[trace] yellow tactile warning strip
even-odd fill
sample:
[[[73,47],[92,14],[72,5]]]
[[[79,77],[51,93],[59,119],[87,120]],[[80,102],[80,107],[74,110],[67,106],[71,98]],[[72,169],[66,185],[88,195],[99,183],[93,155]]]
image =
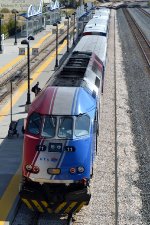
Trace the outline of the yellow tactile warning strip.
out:
[[[4,66],[1,68],[0,69],[0,75],[7,71],[8,69],[12,67],[20,61],[26,56],[23,55],[21,55],[17,57],[9,63]],[[52,35],[52,32],[49,32],[48,34],[41,38],[38,42],[39,43],[37,43],[31,48],[37,48],[41,45],[42,45],[43,42],[51,35]],[[60,24],[59,28],[61,28],[65,25],[62,24]]]
[[[48,66],[52,61],[55,57],[55,53],[53,53],[33,74],[32,77],[33,80],[30,81],[31,86],[32,84],[39,76]],[[26,91],[27,87],[27,82],[24,82],[18,89],[14,94],[13,96],[13,100],[12,105],[13,105],[18,101],[22,94]],[[3,108],[0,112],[0,122],[4,117],[4,116],[8,114],[10,110],[10,100]],[[61,46],[60,46],[58,50],[58,55],[66,45],[66,41],[65,40]]]
[[[15,175],[14,175],[10,182],[1,199],[0,200],[0,225],[5,225],[6,221],[5,221],[11,209],[18,194],[19,187],[19,183],[21,179],[20,174],[19,176],[20,170],[19,168],[17,172]],[[39,77],[39,76],[48,66],[55,58],[55,53],[53,53],[47,59],[35,72],[32,76],[33,80],[31,80],[31,85],[33,81]],[[12,107],[14,105],[24,93],[26,91],[27,87],[27,82],[26,82],[22,84],[15,93],[13,97]],[[6,115],[9,113],[10,109],[10,100],[3,108],[0,112],[0,121],[3,120],[4,116],[1,115]],[[65,40],[62,45],[59,47],[58,52],[59,53],[63,50],[66,45],[67,42]],[[41,203],[45,206],[47,205],[44,203],[45,204]],[[47,211],[48,211],[50,212],[51,211],[47,209]]]
[[[66,214],[79,212],[81,208],[85,205],[88,205],[88,202],[85,201],[81,202],[71,201],[73,202],[65,202],[53,204],[52,208],[48,205],[49,204],[45,201],[29,200],[22,198],[22,201],[26,204],[29,209],[33,211],[33,208],[35,212],[36,211],[43,213],[45,212],[59,214],[59,213]]]
[[[5,192],[0,200],[0,225],[4,224],[1,222],[3,221],[7,218],[8,214],[11,209],[14,202],[18,193],[19,188],[19,183],[21,178],[20,172],[20,168],[19,168],[15,175],[14,175],[5,191]],[[18,186],[18,187],[16,187],[16,183]]]
[[[52,36],[52,32],[51,32],[45,36],[42,38],[41,38],[39,42],[32,47],[34,48],[38,48],[51,34]],[[65,26],[62,24],[61,24],[57,27],[59,27],[59,29]]]
[[[9,221],[0,221],[0,225],[10,225]]]
[[[24,54],[23,56],[21,55],[19,56],[13,60],[12,61],[1,68],[0,69],[0,76],[2,74],[10,68],[14,66],[17,62],[21,61],[22,58],[23,60]]]

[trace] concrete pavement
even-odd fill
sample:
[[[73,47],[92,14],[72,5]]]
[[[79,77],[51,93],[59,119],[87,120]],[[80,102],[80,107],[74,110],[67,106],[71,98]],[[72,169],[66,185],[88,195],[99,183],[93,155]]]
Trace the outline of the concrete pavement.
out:
[[[23,48],[27,46],[21,44],[21,41],[27,38],[17,38],[17,45],[14,45],[14,38],[9,38],[3,41],[3,52],[4,53],[0,54],[0,76],[4,73],[9,70],[17,64],[21,59],[25,57],[26,56],[19,56],[19,48]],[[42,31],[36,34],[33,41],[30,41],[30,47],[33,47],[40,48],[49,37],[52,36],[52,31],[51,33],[53,26],[51,25],[47,25],[45,30]],[[62,24],[61,25],[62,27]]]
[[[17,120],[18,124],[17,128],[19,133],[19,137],[14,136],[10,139],[8,139],[7,135],[10,122],[10,96],[0,106],[0,225],[6,224],[6,221],[11,221],[18,199],[19,184],[21,177],[21,172],[20,168],[22,155],[23,135],[21,131],[21,126],[22,128],[24,118],[26,118],[27,114],[25,111],[25,105],[27,97],[27,80],[20,85],[20,86],[15,88],[13,95],[13,103],[12,112],[13,120]],[[38,80],[40,83],[40,87],[43,88],[45,84],[50,77],[54,71],[55,59],[55,53],[54,51],[31,75],[31,88]],[[18,48],[20,45],[22,38],[18,40],[18,45],[14,47],[14,39],[9,39],[4,41],[4,52],[0,56],[0,75],[9,69],[10,65],[15,66],[16,58],[18,58]],[[35,36],[35,40],[32,42],[31,46],[40,46],[49,36],[51,30],[50,26],[45,30]],[[61,45],[59,45],[58,53],[64,54],[66,50],[66,41]],[[31,91],[31,102],[35,97]]]

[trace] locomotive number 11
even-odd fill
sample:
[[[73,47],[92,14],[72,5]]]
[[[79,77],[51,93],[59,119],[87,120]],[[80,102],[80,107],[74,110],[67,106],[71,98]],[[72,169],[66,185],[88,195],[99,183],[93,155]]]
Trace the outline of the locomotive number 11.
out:
[[[65,150],[68,152],[75,152],[75,148],[72,146],[65,146]]]

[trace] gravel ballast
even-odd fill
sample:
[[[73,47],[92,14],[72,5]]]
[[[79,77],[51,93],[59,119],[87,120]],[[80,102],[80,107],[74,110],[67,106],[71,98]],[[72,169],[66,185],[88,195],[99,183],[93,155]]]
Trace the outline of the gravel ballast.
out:
[[[100,130],[100,134],[98,138],[98,152],[94,167],[94,175],[91,182],[91,191],[92,195],[90,204],[82,209],[75,217],[74,225],[150,225],[150,137],[150,78],[142,57],[126,21],[121,9],[111,11],[110,32],[108,43],[107,60],[107,64],[105,76],[104,93],[101,100]],[[67,224],[65,220],[57,221],[51,221],[50,216],[44,215],[39,218],[39,225],[62,225]],[[118,182],[115,181],[115,150],[117,153],[117,174]],[[115,99],[115,75],[116,77],[116,102]],[[13,223],[13,225],[20,224],[18,219]],[[20,221],[22,221],[23,211],[20,215]],[[115,112],[118,114],[115,119]],[[114,20],[115,22],[115,30],[114,27]]]

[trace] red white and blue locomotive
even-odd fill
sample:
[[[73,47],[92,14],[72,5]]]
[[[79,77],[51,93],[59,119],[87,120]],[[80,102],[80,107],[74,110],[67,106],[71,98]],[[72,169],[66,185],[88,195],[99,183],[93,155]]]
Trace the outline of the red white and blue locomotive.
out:
[[[100,100],[101,93],[104,77],[104,65],[106,54],[107,41],[105,47],[99,43],[103,48],[99,47],[99,54],[103,55],[102,60],[95,53],[94,49],[90,51],[86,49],[80,51],[80,41],[76,49],[63,65],[52,76],[47,85],[31,104],[26,122],[24,141],[22,172],[23,177],[20,191],[20,195],[22,199],[30,209],[42,212],[46,211],[50,213],[71,214],[78,212],[83,206],[89,203],[91,195],[89,189],[90,180],[93,174],[93,164],[97,149],[97,139],[99,124]],[[91,35],[89,40],[91,43]],[[88,41],[87,35],[86,42]],[[98,42],[95,44],[98,46]]]

